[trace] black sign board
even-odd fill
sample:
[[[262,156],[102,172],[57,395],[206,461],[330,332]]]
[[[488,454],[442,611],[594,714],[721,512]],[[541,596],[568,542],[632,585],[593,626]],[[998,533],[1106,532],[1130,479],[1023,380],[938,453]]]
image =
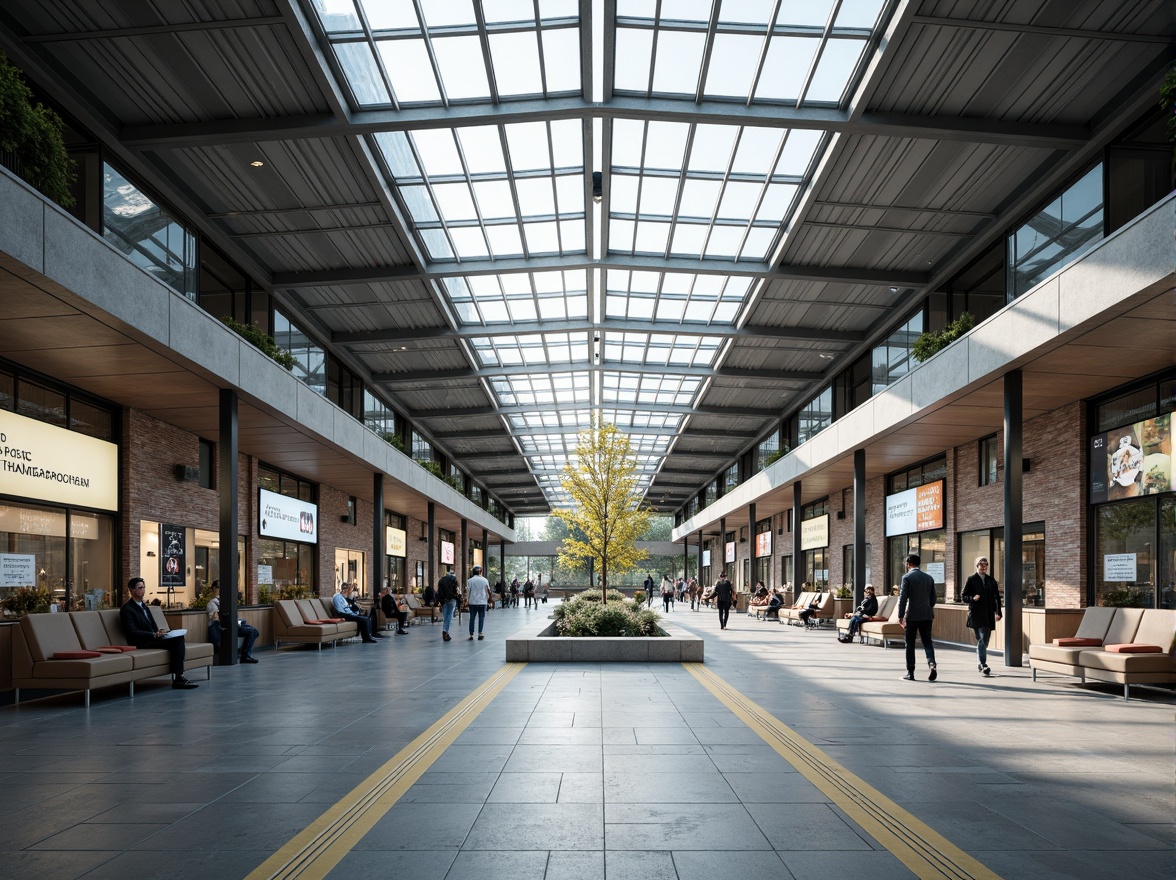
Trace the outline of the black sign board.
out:
[[[185,537],[186,529],[182,526],[164,524],[161,529],[161,550],[160,557],[161,561],[160,584],[164,587],[180,587],[185,585],[186,575],[186,554]]]

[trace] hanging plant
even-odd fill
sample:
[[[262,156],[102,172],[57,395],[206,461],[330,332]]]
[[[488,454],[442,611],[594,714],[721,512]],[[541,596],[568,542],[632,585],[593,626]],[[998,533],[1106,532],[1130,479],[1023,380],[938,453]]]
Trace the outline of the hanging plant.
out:
[[[53,110],[33,101],[33,95],[19,70],[0,52],[0,162],[47,197],[67,209],[75,202],[70,188],[77,178],[75,164],[66,152],[63,135],[64,122]]]
[[[1168,70],[1160,86],[1160,105],[1166,115],[1166,132],[1170,141],[1176,143],[1176,65],[1171,65]]]
[[[248,342],[252,344],[281,366],[288,370],[292,370],[296,362],[295,358],[290,352],[283,348],[256,323],[248,324],[239,322],[228,316],[224,316],[220,319],[224,324]]]

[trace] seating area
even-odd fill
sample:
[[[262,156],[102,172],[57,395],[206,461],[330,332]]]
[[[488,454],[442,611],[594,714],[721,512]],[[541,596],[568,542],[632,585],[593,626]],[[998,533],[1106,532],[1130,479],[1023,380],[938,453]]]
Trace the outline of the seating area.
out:
[[[327,607],[321,598],[296,600],[278,600],[274,605],[273,614],[275,649],[283,643],[316,644],[320,650],[325,643],[334,646],[337,642],[358,636],[357,623],[332,616],[334,612]]]
[[[14,630],[13,647],[13,683],[16,703],[20,703],[20,689],[84,690],[86,708],[90,706],[90,690],[127,683],[133,698],[135,681],[168,675],[168,652],[161,648],[137,648],[130,645],[123,634],[118,609],[25,615]],[[185,671],[204,668],[208,679],[213,661],[212,644],[200,642],[186,644]],[[149,606],[158,626],[167,630],[167,622],[160,607]]]
[[[1075,637],[1054,639],[1052,644],[1030,644],[1029,653],[1033,681],[1040,670],[1077,677],[1082,684],[1092,681],[1122,684],[1124,700],[1129,700],[1131,685],[1176,683],[1176,658],[1170,651],[1176,626],[1176,610],[1096,607],[1087,607]]]
[[[902,635],[902,629],[897,622],[897,614],[898,596],[889,595],[878,597],[878,610],[877,614],[864,621],[859,627],[856,634],[857,641],[862,644],[867,644],[871,636],[880,641],[883,647],[887,647],[887,636]],[[848,634],[850,621],[847,617],[836,621],[836,627],[839,637]]]
[[[802,592],[793,605],[780,611],[781,622],[788,624],[796,623],[804,625],[801,613],[811,605],[816,603],[818,609],[810,619],[810,625],[815,626],[833,619],[834,609],[834,596],[832,592]]]

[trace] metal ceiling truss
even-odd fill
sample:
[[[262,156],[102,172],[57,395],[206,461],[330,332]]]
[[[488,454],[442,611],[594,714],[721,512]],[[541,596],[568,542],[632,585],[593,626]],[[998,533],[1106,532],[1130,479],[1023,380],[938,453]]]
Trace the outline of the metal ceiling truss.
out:
[[[806,383],[820,381],[826,374],[822,372],[789,370],[721,368],[652,364],[637,364],[605,360],[598,364],[588,367],[578,363],[540,365],[548,372],[595,370],[633,374],[689,376],[704,378],[711,377],[741,380],[751,380],[790,384],[798,382]],[[448,383],[457,380],[533,374],[538,369],[536,365],[490,366],[479,369],[425,370],[371,373],[372,382],[382,385]]]

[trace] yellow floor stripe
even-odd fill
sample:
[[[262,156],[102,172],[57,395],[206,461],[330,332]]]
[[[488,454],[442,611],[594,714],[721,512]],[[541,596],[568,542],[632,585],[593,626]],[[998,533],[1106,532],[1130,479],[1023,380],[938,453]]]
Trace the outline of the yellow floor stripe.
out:
[[[454,741],[526,664],[508,662],[501,670],[488,679],[421,735],[248,875],[247,880],[322,880]]]
[[[858,825],[880,843],[921,880],[1000,880],[999,876],[842,766],[701,664],[684,662],[685,668],[704,686]]]

